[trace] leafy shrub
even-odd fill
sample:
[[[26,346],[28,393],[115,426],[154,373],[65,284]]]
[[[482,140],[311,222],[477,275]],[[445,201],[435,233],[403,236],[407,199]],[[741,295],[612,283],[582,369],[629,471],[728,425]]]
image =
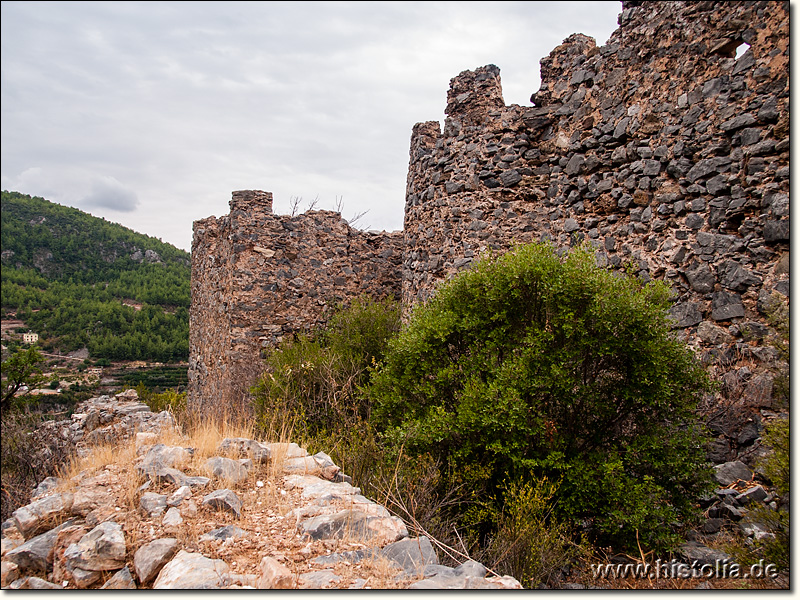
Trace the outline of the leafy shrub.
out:
[[[159,412],[167,410],[177,415],[181,415],[186,412],[187,393],[178,391],[173,389],[170,389],[160,393],[147,393],[141,398],[153,412]]]
[[[481,518],[490,520],[494,526],[485,551],[487,564],[491,564],[495,571],[512,575],[528,587],[534,588],[541,584],[556,586],[569,565],[577,559],[588,555],[588,545],[572,542],[570,529],[565,523],[557,521],[553,513],[554,505],[559,483],[533,477],[522,480],[505,482],[501,485],[502,499],[496,503],[482,505]]]
[[[315,435],[362,423],[369,418],[370,406],[364,395],[357,392],[368,380],[370,368],[382,357],[389,338],[399,330],[400,322],[399,305],[393,300],[377,301],[364,297],[354,300],[349,308],[342,308],[332,317],[326,329],[314,335],[302,334],[296,338],[285,340],[280,346],[268,352],[266,358],[267,370],[253,389],[254,403],[261,428],[271,431],[288,426],[299,434]]]
[[[388,353],[372,379],[371,394],[375,415],[386,440],[405,447],[410,456],[428,454],[457,470],[474,469],[473,485],[493,495],[505,479],[520,480],[530,475],[562,482],[557,499],[558,516],[587,524],[598,542],[634,547],[637,533],[641,542],[657,548],[673,544],[669,524],[694,517],[693,498],[708,486],[710,471],[704,457],[699,422],[694,412],[698,399],[711,384],[690,350],[671,333],[669,289],[661,282],[647,283],[597,268],[591,250],[582,247],[560,258],[549,244],[522,245],[501,257],[487,256],[440,288],[429,303],[416,307],[406,328],[390,344]]]

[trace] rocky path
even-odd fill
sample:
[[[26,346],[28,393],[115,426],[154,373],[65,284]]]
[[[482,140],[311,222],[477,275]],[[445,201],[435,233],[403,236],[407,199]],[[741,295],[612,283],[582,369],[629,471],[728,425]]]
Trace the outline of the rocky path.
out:
[[[115,397],[94,398],[81,405],[70,421],[51,424],[53,434],[76,444],[81,461],[62,478],[48,478],[33,491],[31,503],[18,509],[2,526],[2,587],[16,589],[182,589],[191,588],[260,589],[321,588],[344,589],[422,588],[445,589],[520,589],[516,579],[490,574],[482,564],[470,560],[455,568],[440,566],[436,549],[426,537],[411,537],[403,521],[364,495],[324,452],[312,456],[293,443],[265,443],[245,438],[182,437],[169,412],[154,414],[130,391]]]

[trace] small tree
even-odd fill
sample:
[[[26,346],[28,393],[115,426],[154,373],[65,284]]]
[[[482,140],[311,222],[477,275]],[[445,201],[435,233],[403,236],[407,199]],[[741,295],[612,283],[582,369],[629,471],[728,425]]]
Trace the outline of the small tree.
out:
[[[45,381],[40,365],[44,360],[44,356],[34,347],[18,350],[2,363],[2,385],[1,389],[2,397],[2,410],[6,410],[10,406],[15,395],[22,390],[24,396]]]
[[[502,481],[537,477],[562,482],[555,503],[559,516],[588,526],[598,541],[636,547],[636,538],[653,547],[674,544],[669,525],[694,515],[693,500],[709,479],[695,407],[710,381],[688,348],[673,336],[667,314],[671,292],[662,282],[647,283],[596,267],[592,251],[583,247],[561,258],[549,244],[522,245],[500,257],[488,256],[440,288],[432,300],[414,309],[407,327],[393,341],[370,390],[383,435],[412,454],[428,453],[473,476],[473,484],[493,495],[500,493]]]

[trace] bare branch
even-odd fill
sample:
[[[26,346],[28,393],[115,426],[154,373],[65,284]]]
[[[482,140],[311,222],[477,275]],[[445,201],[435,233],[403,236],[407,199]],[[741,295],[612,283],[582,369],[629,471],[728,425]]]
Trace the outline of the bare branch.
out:
[[[303,198],[299,196],[292,196],[290,198],[291,214],[292,218],[298,214],[298,209],[299,205]]]
[[[343,205],[343,196],[336,196],[334,208],[334,210],[340,214],[342,213]]]
[[[368,209],[364,211],[355,215],[350,219],[349,218],[348,223],[351,227],[355,227],[357,222],[369,212],[369,209]],[[361,229],[368,229],[368,225],[367,227],[358,227]]]
[[[317,195],[314,199],[313,201],[310,201],[307,207],[306,211],[310,211],[314,209],[317,205],[319,201],[319,195]]]

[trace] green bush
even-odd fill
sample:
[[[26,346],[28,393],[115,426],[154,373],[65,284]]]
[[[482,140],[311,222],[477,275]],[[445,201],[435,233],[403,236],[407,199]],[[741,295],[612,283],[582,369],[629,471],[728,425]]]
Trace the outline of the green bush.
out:
[[[484,553],[486,564],[491,564],[495,571],[512,575],[527,587],[534,588],[541,584],[551,587],[558,584],[571,563],[578,559],[588,557],[588,545],[572,542],[570,529],[565,523],[557,521],[553,513],[554,506],[559,484],[531,476],[524,480],[505,482],[501,485],[502,499],[495,503],[483,505],[475,514],[495,524]]]
[[[369,371],[382,357],[390,337],[398,331],[400,326],[400,312],[398,303],[390,299],[379,301],[364,297],[354,300],[348,308],[341,307],[331,319],[325,329],[315,335],[301,334],[296,338],[286,340],[278,347],[269,351],[266,357],[267,370],[253,389],[254,403],[258,420],[262,429],[274,432],[279,429],[293,429],[297,435],[317,435],[351,426],[359,426],[369,419],[370,406],[365,396],[359,392],[360,387],[369,380]]]
[[[534,244],[519,247],[501,257],[487,256],[440,288],[430,302],[415,308],[407,326],[390,344],[389,351],[373,378],[370,393],[378,425],[387,442],[403,445],[410,456],[428,454],[457,470],[473,470],[473,485],[491,495],[500,492],[501,482],[532,476],[562,482],[557,499],[557,516],[588,526],[596,541],[635,548],[636,539],[658,549],[675,543],[669,525],[695,517],[694,497],[709,486],[710,469],[704,458],[701,429],[695,411],[698,399],[710,388],[709,379],[688,348],[673,335],[668,314],[670,291],[662,282],[647,283],[596,267],[591,249],[580,248],[560,258],[550,245]]]

